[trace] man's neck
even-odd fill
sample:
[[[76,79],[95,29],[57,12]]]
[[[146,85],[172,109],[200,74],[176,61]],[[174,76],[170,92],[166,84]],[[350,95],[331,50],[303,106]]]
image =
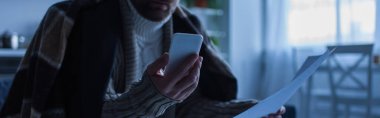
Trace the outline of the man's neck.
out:
[[[140,14],[134,6],[132,2],[134,0],[127,0],[128,5],[131,11],[130,12],[132,18],[132,22],[134,25],[134,29],[135,29],[137,34],[143,34],[152,33],[157,31],[161,29],[166,22],[168,22],[171,17],[165,18],[164,20],[156,22],[151,20],[147,19]]]

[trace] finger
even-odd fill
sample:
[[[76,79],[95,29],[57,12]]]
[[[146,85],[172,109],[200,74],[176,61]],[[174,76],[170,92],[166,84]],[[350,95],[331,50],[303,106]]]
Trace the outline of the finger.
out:
[[[182,101],[182,98],[189,94],[190,92],[190,94],[192,93],[191,89],[194,88],[194,91],[197,86],[199,80],[197,78],[194,83],[189,85],[188,87],[184,88],[180,91],[177,89],[174,90],[176,91],[174,95],[173,96],[177,99],[181,99]]]
[[[188,75],[180,80],[177,84],[176,82],[175,89],[176,89],[180,91],[181,92],[185,89],[192,85],[194,83],[198,81],[199,76],[203,58],[202,57],[198,58],[198,59],[196,63],[191,69]]]
[[[182,94],[178,94],[179,98],[184,99],[186,99],[190,94],[194,92],[194,91],[197,87],[198,86],[198,82],[196,82],[192,84],[191,85],[180,92],[178,92]]]
[[[170,98],[176,100],[180,100],[179,97],[180,99],[180,95],[178,91],[176,90],[172,90],[174,91],[170,91],[168,94],[169,97],[170,95]]]
[[[148,70],[147,69],[149,75],[155,75],[163,68],[168,64],[169,57],[168,53],[165,53],[162,55],[156,60],[151,64],[149,65]]]
[[[196,66],[194,68],[192,72],[193,72],[198,76],[195,78],[195,82],[190,86],[185,89],[186,90],[184,90],[180,92],[184,94],[183,95],[180,99],[184,100],[190,96],[196,89],[198,85],[200,77],[199,78],[200,70],[200,69],[202,65],[203,57],[200,57],[198,60],[198,62]]]
[[[179,100],[184,100],[193,93],[196,88],[197,88],[198,82],[195,83],[191,85],[191,86],[187,88],[183,91],[181,93],[178,97],[179,97]]]
[[[171,75],[168,75],[171,80],[172,78],[171,82],[176,83],[180,80],[177,78],[181,78],[184,77],[186,72],[189,71],[190,68],[193,67],[194,64],[197,60],[198,56],[197,54],[193,54],[188,57],[187,57],[185,61],[179,65],[179,67],[173,72],[175,73],[168,73]]]
[[[156,74],[160,76],[164,76],[164,70],[161,68]]]
[[[280,106],[282,107],[276,112],[276,114],[281,115],[285,113],[286,112],[286,108],[284,106]]]

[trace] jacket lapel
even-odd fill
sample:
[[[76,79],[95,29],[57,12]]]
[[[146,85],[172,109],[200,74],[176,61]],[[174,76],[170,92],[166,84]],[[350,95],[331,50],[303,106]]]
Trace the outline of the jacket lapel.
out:
[[[73,96],[77,96],[75,100],[71,101],[71,108],[68,108],[68,117],[74,116],[77,117],[91,117],[93,118],[100,117],[101,113],[104,96],[106,88],[108,84],[109,77],[113,63],[114,54],[116,45],[120,40],[122,32],[120,11],[117,0],[107,0],[100,4],[89,8],[84,10],[79,17],[80,20],[78,24],[82,33],[79,37],[80,42],[81,46],[79,50],[80,55],[79,72],[78,80],[75,80],[78,88]]]

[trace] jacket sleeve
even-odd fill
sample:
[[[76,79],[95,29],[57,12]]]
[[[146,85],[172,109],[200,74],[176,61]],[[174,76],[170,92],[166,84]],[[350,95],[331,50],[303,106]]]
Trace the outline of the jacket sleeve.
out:
[[[135,85],[127,92],[122,94],[114,100],[105,102],[103,108],[103,112],[102,117],[109,118],[118,118],[125,117],[123,118],[138,117],[157,117],[163,114],[166,110],[166,109],[175,104],[180,102],[166,97],[160,94],[158,90],[155,87],[151,80],[145,73],[141,82]]]

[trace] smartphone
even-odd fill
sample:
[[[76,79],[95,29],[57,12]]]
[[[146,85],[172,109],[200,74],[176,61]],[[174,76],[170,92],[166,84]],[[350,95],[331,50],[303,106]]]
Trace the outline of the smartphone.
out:
[[[177,69],[180,64],[183,63],[186,58],[192,54],[199,54],[203,40],[203,39],[202,35],[198,34],[179,33],[175,33],[173,36],[173,39],[172,39],[169,51],[169,63],[166,68],[165,71],[165,73],[170,73]]]

